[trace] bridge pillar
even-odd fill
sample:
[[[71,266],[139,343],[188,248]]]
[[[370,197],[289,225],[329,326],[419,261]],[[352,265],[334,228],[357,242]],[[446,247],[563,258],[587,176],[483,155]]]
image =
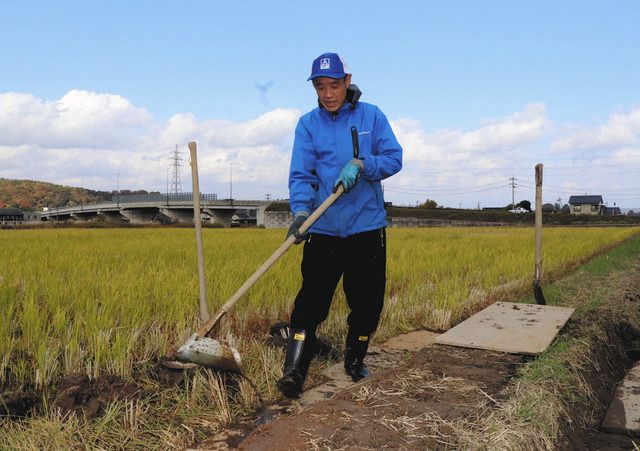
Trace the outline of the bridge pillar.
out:
[[[85,221],[89,220],[91,218],[96,216],[96,212],[74,212],[76,213],[71,213],[71,218],[80,220]]]
[[[71,214],[67,213],[61,213],[59,214],[55,213],[50,216],[48,220],[51,221],[66,221],[72,219],[72,218]]]
[[[173,221],[186,224],[194,224],[193,209],[179,209],[167,208],[163,208],[159,211]]]
[[[202,210],[211,217],[211,224],[219,224],[225,227],[231,227],[231,218],[234,214],[234,210],[224,209],[216,209],[208,208]]]
[[[98,212],[98,217],[108,222],[122,222],[124,219],[123,215],[118,211],[101,211],[103,212]]]
[[[259,226],[264,226],[265,224],[265,214],[266,208],[270,205],[268,204],[263,204],[261,203],[258,208],[256,212],[256,225]]]
[[[131,224],[141,224],[150,223],[154,217],[159,213],[159,209],[155,208],[151,209],[151,208],[140,209],[130,208],[124,208],[119,211]]]

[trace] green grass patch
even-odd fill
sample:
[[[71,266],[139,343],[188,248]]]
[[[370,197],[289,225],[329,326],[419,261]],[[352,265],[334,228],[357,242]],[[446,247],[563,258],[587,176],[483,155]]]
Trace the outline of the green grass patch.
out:
[[[560,339],[554,342],[545,353],[530,363],[522,367],[519,372],[520,378],[531,381],[543,381],[552,379],[559,383],[566,385],[570,383],[570,374],[569,370],[564,363],[557,357],[570,350],[572,343],[570,340]]]
[[[581,267],[579,270],[593,275],[604,275],[609,272],[619,270],[625,269],[632,260],[640,254],[640,236],[633,236],[621,245],[615,247],[607,253],[595,258]]]

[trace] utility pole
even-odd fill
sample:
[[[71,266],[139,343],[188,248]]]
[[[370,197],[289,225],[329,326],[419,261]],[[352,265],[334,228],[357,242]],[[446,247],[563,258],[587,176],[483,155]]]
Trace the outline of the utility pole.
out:
[[[265,197],[267,201],[270,201],[271,199],[271,195],[270,193],[266,193]]]
[[[83,186],[84,178],[81,178],[80,189],[80,200],[81,212],[83,209]]]
[[[514,209],[515,207],[515,188],[516,186],[515,179],[516,181],[515,177],[512,177],[509,179],[511,183],[510,183],[512,190],[512,201],[511,208]]]
[[[230,192],[229,196],[230,200],[233,200],[232,191],[232,176],[233,172],[232,170],[233,166],[233,162],[231,162],[230,165]]]
[[[119,182],[119,173],[117,173],[117,207],[119,207],[120,203],[120,199]]]

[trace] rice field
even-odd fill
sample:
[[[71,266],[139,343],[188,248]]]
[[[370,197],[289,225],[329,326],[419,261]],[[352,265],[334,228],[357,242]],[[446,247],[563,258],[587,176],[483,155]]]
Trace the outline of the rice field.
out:
[[[107,373],[127,378],[151,365],[172,346],[183,342],[198,325],[198,282],[194,233],[192,229],[144,228],[136,229],[84,229],[0,230],[0,385],[46,387],[68,372],[83,372],[94,378]],[[534,267],[534,236],[532,228],[432,228],[388,230],[388,276],[386,304],[376,341],[416,328],[447,329],[464,315],[487,301],[529,291]],[[268,350],[241,349],[265,334],[272,322],[286,321],[300,282],[301,246],[291,249],[250,291],[223,320],[216,334],[236,341],[247,364],[264,373],[260,361]],[[208,305],[211,313],[225,302],[284,239],[284,230],[246,229],[204,229]],[[639,232],[637,228],[551,228],[544,231],[543,276],[555,277],[602,250]],[[330,317],[320,330],[320,334],[338,343],[345,332],[346,303],[339,288]]]

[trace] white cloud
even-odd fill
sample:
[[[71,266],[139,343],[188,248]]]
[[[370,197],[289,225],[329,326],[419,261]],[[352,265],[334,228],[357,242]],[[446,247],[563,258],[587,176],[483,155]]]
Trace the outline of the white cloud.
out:
[[[241,190],[242,182],[256,182],[247,194],[262,195],[268,191],[286,194],[286,177],[289,163],[290,143],[300,112],[293,109],[275,109],[249,121],[237,122],[222,120],[200,120],[190,113],[177,113],[165,123],[157,123],[144,108],[138,107],[122,96],[82,91],[71,91],[57,101],[45,101],[30,94],[9,92],[0,94],[0,177],[25,178],[79,185],[96,189],[115,189],[116,174],[120,173],[121,188],[157,190],[165,190],[167,169],[171,163],[170,155],[177,144],[180,148],[183,160],[181,171],[183,191],[190,190],[191,183],[186,145],[188,141],[194,140],[198,142],[201,188],[210,192],[225,190],[229,182],[230,162],[234,163],[234,180],[238,185],[234,191]],[[264,182],[267,187],[257,186]]]
[[[440,130],[429,133],[422,129],[417,121],[410,119],[399,119],[391,124],[404,150],[404,170],[395,180],[407,184],[424,179],[424,174],[432,174],[436,171],[440,176],[441,184],[449,183],[450,177],[464,169],[484,169],[488,170],[505,165],[505,161],[511,160],[515,153],[521,154],[527,151],[529,145],[537,142],[544,138],[550,128],[550,122],[546,115],[546,107],[542,104],[528,104],[521,110],[503,118],[486,121],[477,129],[469,131],[455,130]],[[483,181],[493,178],[488,176]]]
[[[552,150],[558,152],[564,152],[588,149],[603,149],[608,150],[625,146],[630,146],[640,144],[640,109],[636,109],[627,114],[612,114],[606,123],[593,127],[589,127],[582,125],[575,125],[568,127],[564,133],[565,135],[553,141],[551,145]]]
[[[621,164],[623,166],[626,164],[631,164],[640,165],[640,148],[622,148],[613,152],[612,157],[613,162]]]
[[[549,122],[546,116],[546,106],[542,104],[530,104],[525,106],[524,110],[500,119],[487,121],[480,129],[460,135],[455,147],[471,152],[476,152],[499,149],[508,149],[539,140],[549,127]]]
[[[211,120],[200,122],[192,113],[179,113],[170,118],[161,135],[161,140],[166,143],[185,142],[196,137],[205,145],[220,149],[234,149],[242,146],[254,148],[275,143],[280,143],[286,138],[292,135],[293,130],[300,115],[299,110],[278,108],[268,112],[254,119],[244,122],[236,122],[225,120]]]
[[[479,127],[473,130],[445,129],[428,132],[421,127],[420,123],[412,119],[404,118],[392,122],[393,129],[404,150],[403,171],[384,183],[387,187],[387,196],[395,197],[397,201],[411,203],[430,198],[449,205],[465,204],[468,208],[483,199],[490,205],[503,205],[510,201],[505,195],[510,193],[507,189],[507,178],[514,174],[510,168],[522,160],[536,158],[537,147],[542,141],[547,139],[553,128],[543,103],[526,104],[523,109],[501,118],[482,121]],[[499,201],[489,200],[492,198],[505,198]]]
[[[401,144],[407,149],[405,155],[416,160],[429,161],[434,158],[455,161],[471,157],[478,158],[482,153],[500,152],[522,146],[540,140],[547,132],[550,126],[546,113],[546,108],[544,104],[528,104],[522,110],[504,118],[485,121],[480,128],[466,132],[459,130],[441,130],[431,133],[425,132],[417,121],[410,119],[399,119],[392,124]]]
[[[182,184],[184,192],[191,189],[186,142],[197,141],[201,191],[227,197],[232,169],[234,198],[262,198],[267,192],[276,197],[288,197],[287,182],[291,148],[295,126],[301,113],[297,110],[277,108],[249,120],[200,119],[190,112],[175,113],[167,122],[156,121],[144,108],[134,105],[122,96],[72,90],[59,100],[47,101],[25,93],[0,93],[0,177],[34,179],[104,190],[114,190],[118,173],[122,189],[165,190],[171,154],[177,144],[182,153]],[[551,160],[545,172],[546,195],[566,197],[567,192],[603,191],[612,186],[624,193],[635,174],[631,165],[640,166],[640,110],[611,116],[607,123],[590,129],[579,125],[561,128],[552,125],[545,104],[531,103],[503,117],[482,121],[476,129],[467,130],[454,128],[426,131],[416,119],[402,118],[392,121],[392,126],[404,150],[404,169],[385,183],[387,199],[397,203],[411,203],[431,197],[446,205],[506,205],[512,198],[506,179],[513,176],[532,182],[534,164],[539,161]],[[579,137],[583,149],[607,142],[611,145],[608,154],[590,158],[585,152],[570,153]],[[550,156],[547,142],[553,139],[556,149],[567,145],[567,159]],[[516,194],[520,199],[533,197],[524,184]],[[619,174],[616,164],[630,175]]]
[[[74,90],[56,101],[44,101],[30,94],[9,92],[0,94],[0,145],[32,145],[44,148],[112,148],[118,145],[130,145],[151,122],[151,115],[144,109],[133,106],[128,100],[119,95],[103,94]]]

